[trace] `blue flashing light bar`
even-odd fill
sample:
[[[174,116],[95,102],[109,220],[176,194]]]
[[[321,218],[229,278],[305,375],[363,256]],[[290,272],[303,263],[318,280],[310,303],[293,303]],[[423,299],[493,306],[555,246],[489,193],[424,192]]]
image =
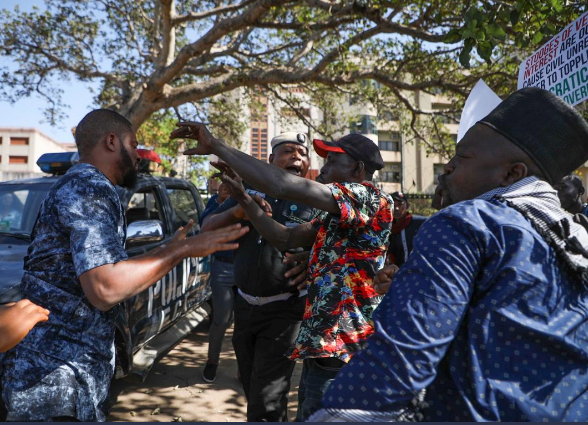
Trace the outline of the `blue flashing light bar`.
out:
[[[37,164],[43,172],[51,174],[65,174],[69,168],[79,162],[79,156],[78,152],[60,152],[58,153],[48,153],[44,154],[37,160]]]

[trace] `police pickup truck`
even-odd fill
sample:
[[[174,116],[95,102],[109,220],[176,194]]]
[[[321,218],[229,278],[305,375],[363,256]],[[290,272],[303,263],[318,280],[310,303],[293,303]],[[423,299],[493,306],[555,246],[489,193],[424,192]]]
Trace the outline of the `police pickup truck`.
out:
[[[209,279],[210,275],[210,258],[185,259],[158,282],[143,292],[120,304],[116,322],[116,378],[121,378],[131,373],[139,375],[144,379],[156,359],[171,349],[209,314],[210,308],[207,302],[211,294]],[[140,172],[136,186],[132,189],[116,188],[126,212],[127,228],[126,250],[130,257],[145,253],[165,243],[172,237],[176,229],[193,219],[195,224],[191,232],[197,233],[200,214],[204,211],[204,205],[196,188],[190,182],[177,178],[156,177],[147,172]],[[37,162],[41,169],[52,176],[0,183],[0,305],[20,299],[19,285],[23,274],[23,262],[30,240],[30,235],[42,202],[51,187],[78,159],[77,152],[43,154]],[[152,151],[138,150],[142,160],[143,170],[147,169],[150,161],[159,162],[159,157]]]

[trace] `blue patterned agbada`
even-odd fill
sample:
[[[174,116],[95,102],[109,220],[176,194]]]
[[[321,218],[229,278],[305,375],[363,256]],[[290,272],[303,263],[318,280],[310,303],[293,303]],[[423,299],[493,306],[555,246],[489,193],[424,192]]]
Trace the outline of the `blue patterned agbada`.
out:
[[[366,349],[356,354],[331,385],[323,400],[324,407],[338,412],[346,410],[362,420],[402,411],[419,391],[426,389],[424,417],[429,421],[585,421],[588,416],[588,293],[577,280],[563,270],[554,250],[522,214],[498,200],[485,201],[477,199],[458,203],[444,209],[423,224],[415,239],[415,248],[408,261],[395,276],[391,288],[374,314],[376,332],[369,341]]]
[[[49,419],[53,417],[70,416],[82,421],[105,421],[108,413],[108,392],[114,369],[114,319],[116,308],[104,313],[91,305],[81,287],[79,276],[87,271],[106,264],[113,264],[127,258],[124,246],[126,228],[124,213],[114,185],[96,168],[88,164],[76,164],[51,189],[42,205],[32,235],[32,241],[25,262],[25,273],[21,284],[23,297],[50,310],[49,321],[37,325],[21,343],[7,353],[3,363],[3,397],[9,411],[8,421],[31,421]]]

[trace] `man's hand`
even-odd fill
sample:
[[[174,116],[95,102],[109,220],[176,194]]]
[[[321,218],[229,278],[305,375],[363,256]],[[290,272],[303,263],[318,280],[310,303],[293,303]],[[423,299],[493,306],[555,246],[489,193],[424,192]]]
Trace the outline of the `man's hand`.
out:
[[[216,230],[199,234],[191,237],[185,238],[185,242],[188,244],[190,257],[204,257],[218,251],[231,250],[237,249],[239,244],[230,242],[239,238],[249,231],[249,227],[242,227],[241,224],[236,224],[229,226],[220,228]]]
[[[383,295],[388,291],[392,283],[392,279],[395,274],[399,269],[399,267],[395,265],[389,265],[380,270],[376,275],[374,279],[373,284],[374,289],[378,294]]]
[[[272,217],[272,209],[271,205],[265,199],[258,195],[254,195],[250,197],[258,204],[258,205],[264,212],[268,217]],[[234,213],[237,219],[242,220],[249,221],[249,218],[241,205],[236,205]]]
[[[175,233],[171,241],[173,242],[177,242],[186,239],[187,235],[190,231],[194,224],[194,222],[191,218],[188,223],[184,226],[181,226]]]
[[[231,197],[238,201],[246,198],[246,193],[241,177],[236,174],[226,163],[222,162],[209,162],[216,168],[221,172],[213,175],[213,177],[218,177],[228,187]]]
[[[224,162],[212,162],[210,163],[221,172],[214,174],[213,177],[219,178],[227,185],[231,197],[238,201],[246,199],[248,195],[243,185],[242,179]],[[252,198],[264,212],[264,213],[270,217],[272,216],[272,206],[264,199],[258,195],[253,195]],[[235,211],[235,216],[241,220],[249,220],[246,213],[243,208],[239,205]]]
[[[204,155],[211,154],[214,145],[224,143],[222,140],[214,138],[204,124],[195,122],[180,122],[176,125],[180,128],[173,131],[170,136],[170,139],[182,138],[187,139],[193,139],[198,141],[198,147],[184,151],[184,155]]]
[[[296,264],[293,268],[287,271],[284,276],[287,278],[293,277],[289,283],[292,287],[296,285],[298,290],[306,289],[307,285],[307,280],[306,282],[310,251],[304,251],[299,253],[285,253],[285,258],[283,259],[283,263],[288,264]]]
[[[26,299],[18,302],[0,306],[0,352],[5,352],[19,343],[38,322],[47,321],[50,311],[37,305]]]

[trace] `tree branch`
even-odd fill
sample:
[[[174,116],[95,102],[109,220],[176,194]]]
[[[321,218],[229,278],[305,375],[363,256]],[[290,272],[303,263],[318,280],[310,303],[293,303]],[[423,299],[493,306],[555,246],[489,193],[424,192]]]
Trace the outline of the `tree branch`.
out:
[[[254,0],[246,0],[242,2],[237,4],[225,6],[221,6],[202,12],[192,12],[188,14],[182,16],[178,16],[173,19],[172,24],[175,26],[191,21],[200,20],[210,17],[220,15],[225,13],[234,12],[244,8],[254,2]]]
[[[175,27],[173,23],[175,12],[175,0],[155,0],[160,1],[161,7],[162,32],[163,36],[162,47],[158,62],[160,67],[167,67],[173,62],[175,53],[175,44],[176,40]]]

